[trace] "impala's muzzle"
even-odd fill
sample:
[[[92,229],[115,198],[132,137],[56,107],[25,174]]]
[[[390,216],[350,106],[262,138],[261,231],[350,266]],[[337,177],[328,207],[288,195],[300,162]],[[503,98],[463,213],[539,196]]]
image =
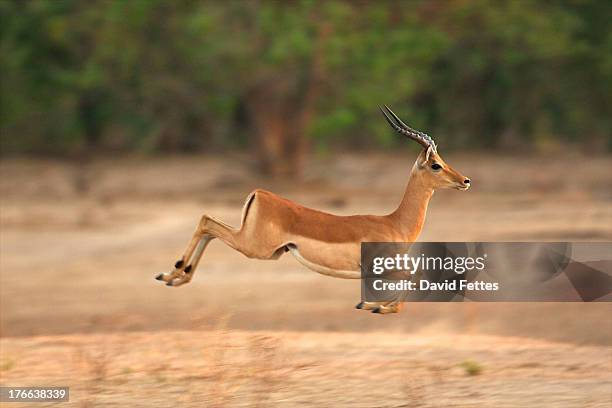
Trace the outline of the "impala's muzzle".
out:
[[[467,178],[465,178],[462,183],[456,183],[456,184],[455,188],[459,190],[465,191],[465,190],[469,189],[469,188],[471,184],[471,180]]]

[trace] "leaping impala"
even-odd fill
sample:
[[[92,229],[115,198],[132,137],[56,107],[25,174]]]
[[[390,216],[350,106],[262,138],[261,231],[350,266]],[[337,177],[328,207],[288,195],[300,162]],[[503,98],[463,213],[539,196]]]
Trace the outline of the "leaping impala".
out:
[[[309,269],[328,276],[350,279],[360,279],[360,242],[414,242],[422,230],[429,201],[436,188],[453,188],[466,191],[470,185],[470,180],[445,163],[438,153],[433,139],[426,134],[411,128],[401,121],[386,105],[381,111],[393,129],[420,144],[423,148],[412,168],[403,198],[396,210],[387,215],[364,215],[338,216],[305,207],[267,191],[258,189],[249,194],[243,208],[240,227],[236,229],[208,215],[203,215],[182,258],[176,262],[173,272],[158,275],[156,279],[167,282],[167,286],[180,286],[190,281],[207,245],[216,238],[250,258],[265,259],[276,259],[288,251],[301,263]],[[400,310],[401,302],[396,300],[391,302],[360,302],[357,308],[380,313],[394,313]]]

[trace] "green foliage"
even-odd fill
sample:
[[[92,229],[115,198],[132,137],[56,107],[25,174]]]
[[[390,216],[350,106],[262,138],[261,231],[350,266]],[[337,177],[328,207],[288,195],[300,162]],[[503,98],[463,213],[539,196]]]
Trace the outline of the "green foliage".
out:
[[[277,87],[273,95],[280,97],[309,84],[314,65],[323,79],[306,134],[322,147],[330,143],[393,145],[399,139],[389,132],[377,109],[377,104],[388,104],[412,125],[433,134],[444,148],[479,145],[485,147],[537,145],[552,140],[588,141],[612,148],[612,34],[607,26],[612,19],[611,5],[597,0],[539,2],[535,0],[500,2],[481,0],[466,2],[319,1],[207,2],[151,0],[114,1],[42,0],[0,0],[1,152],[75,153],[102,147],[127,150],[201,150],[241,144],[250,130],[240,112],[256,88]],[[299,108],[300,98],[286,102]]]
[[[476,376],[481,374],[483,370],[483,366],[478,363],[474,361],[470,360],[466,360],[459,364],[459,365],[465,372],[468,376]]]

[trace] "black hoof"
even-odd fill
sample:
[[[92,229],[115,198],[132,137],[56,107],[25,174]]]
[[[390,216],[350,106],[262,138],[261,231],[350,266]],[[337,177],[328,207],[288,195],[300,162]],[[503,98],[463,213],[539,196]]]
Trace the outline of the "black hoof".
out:
[[[180,259],[182,260],[177,261],[175,264],[175,268],[178,269],[182,268],[184,264],[184,260]]]
[[[380,314],[381,312],[381,311],[380,307],[378,307],[374,309],[373,308],[372,313]]]
[[[184,272],[188,274],[189,273],[190,273],[192,269],[192,265],[188,265],[184,270]]]
[[[161,273],[154,278],[157,280],[161,280],[159,281],[163,280],[163,273]]]
[[[363,309],[363,306],[364,302],[362,302],[358,303],[355,307],[357,309]]]

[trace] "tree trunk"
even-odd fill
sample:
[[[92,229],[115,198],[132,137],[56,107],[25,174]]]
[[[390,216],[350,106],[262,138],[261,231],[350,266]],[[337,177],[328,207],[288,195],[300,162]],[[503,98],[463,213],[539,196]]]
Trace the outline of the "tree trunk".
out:
[[[323,65],[323,45],[331,30],[326,26],[320,26],[316,43],[311,59],[292,77],[269,77],[261,81],[247,93],[245,103],[252,128],[259,167],[262,172],[273,177],[282,177],[301,178],[306,159],[310,150],[310,146],[306,133],[316,108],[316,102],[321,93],[324,74]]]

